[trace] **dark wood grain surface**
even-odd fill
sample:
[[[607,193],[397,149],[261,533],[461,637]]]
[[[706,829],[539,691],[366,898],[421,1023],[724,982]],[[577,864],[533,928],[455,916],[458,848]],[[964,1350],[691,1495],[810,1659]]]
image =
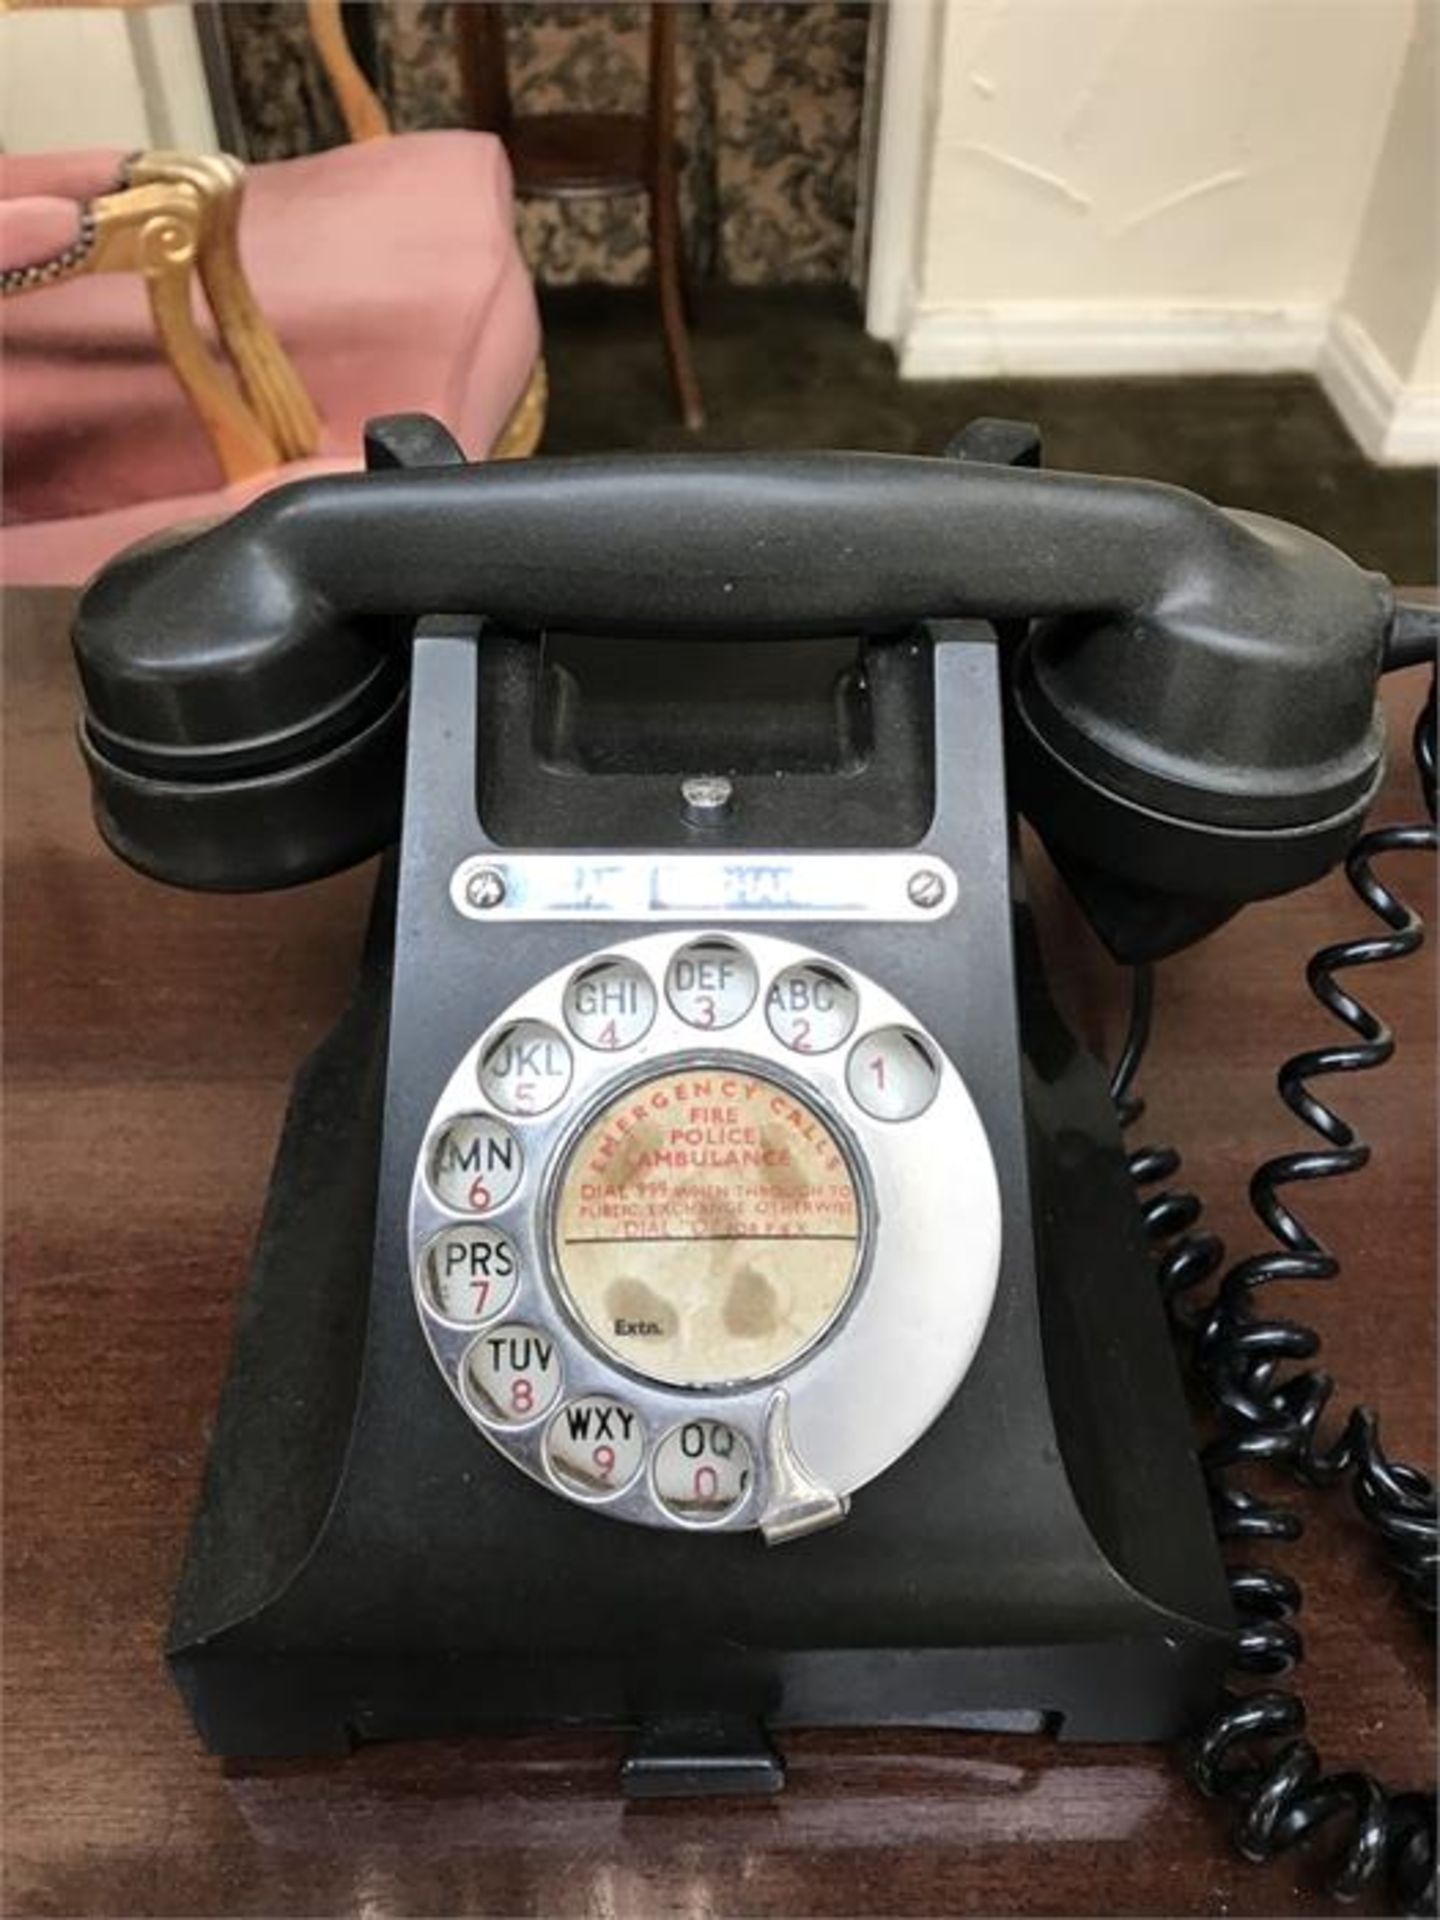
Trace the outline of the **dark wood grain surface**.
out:
[[[790,1787],[777,1803],[621,1805],[614,1787],[615,1741],[574,1737],[371,1748],[346,1761],[223,1768],[200,1750],[161,1663],[162,1630],[224,1367],[232,1317],[291,1072],[338,1011],[355,965],[370,877],[364,870],[289,895],[226,899],[168,892],[125,871],[95,838],[76,751],[64,595],[11,596],[6,618],[6,1546],[6,1913],[255,1915],[1040,1913],[1295,1914],[1325,1911],[1314,1864],[1248,1866],[1229,1850],[1223,1813],[1196,1798],[1169,1752],[963,1735],[811,1735],[789,1739]],[[1422,954],[1369,981],[1402,1042],[1391,1069],[1345,1088],[1345,1105],[1376,1148],[1369,1172],[1305,1204],[1348,1263],[1344,1280],[1306,1296],[1343,1395],[1381,1402],[1392,1448],[1434,1463],[1434,1004],[1432,959]],[[1163,970],[1146,1130],[1186,1145],[1188,1169],[1232,1243],[1248,1242],[1243,1183],[1257,1157],[1297,1138],[1272,1091],[1282,1053],[1328,1033],[1301,980],[1309,950],[1366,922],[1340,879],[1298,896],[1257,909]],[[1432,1776],[1432,1647],[1379,1572],[1368,1535],[1334,1498],[1289,1560],[1307,1581],[1305,1686],[1323,1756],[1414,1784]],[[1064,992],[1095,1039],[1114,1043],[1117,1001],[1094,949],[1057,912],[1053,945]],[[1418,807],[1403,736],[1423,690],[1416,672],[1386,687],[1398,751],[1383,816]],[[1403,856],[1392,871],[1428,915],[1434,879],[1424,856]]]

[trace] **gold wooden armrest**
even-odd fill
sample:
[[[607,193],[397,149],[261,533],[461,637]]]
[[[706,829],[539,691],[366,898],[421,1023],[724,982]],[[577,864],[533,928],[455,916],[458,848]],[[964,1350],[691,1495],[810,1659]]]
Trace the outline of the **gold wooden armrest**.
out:
[[[316,452],[320,437],[320,420],[299,375],[257,301],[242,265],[240,227],[246,174],[242,163],[230,155],[194,155],[168,149],[141,153],[128,163],[128,177],[133,184],[173,182],[192,188],[201,201],[202,227],[198,261],[199,274],[223,344],[254,412],[269,433],[284,461],[304,458]]]
[[[545,361],[542,357],[537,359],[527,384],[491,449],[490,459],[512,459],[528,457],[536,451],[543,433],[548,403],[548,376]]]
[[[82,211],[80,239],[19,285],[7,285],[6,292],[22,293],[86,274],[133,271],[142,277],[160,346],[210,440],[226,480],[235,481],[272,469],[280,462],[274,439],[251,412],[226,369],[218,364],[196,324],[192,304],[192,285],[205,217],[201,199],[193,187],[179,181],[159,181],[124,188],[94,200]]]

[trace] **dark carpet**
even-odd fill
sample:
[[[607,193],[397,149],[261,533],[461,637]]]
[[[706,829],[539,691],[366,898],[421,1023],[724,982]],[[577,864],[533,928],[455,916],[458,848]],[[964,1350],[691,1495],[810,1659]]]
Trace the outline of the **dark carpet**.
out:
[[[1184,485],[1226,505],[1266,511],[1322,533],[1361,562],[1411,586],[1436,580],[1436,474],[1431,469],[1376,469],[1357,449],[1315,381],[1304,375],[899,382],[889,349],[865,336],[854,298],[839,289],[702,289],[696,297],[694,344],[710,425],[699,438],[687,435],[674,414],[652,298],[642,290],[552,289],[542,297],[552,394],[544,451],[562,453],[615,449],[828,447],[935,453],[959,425],[981,413],[1035,420],[1044,430],[1046,463],[1060,468],[1149,477]]]

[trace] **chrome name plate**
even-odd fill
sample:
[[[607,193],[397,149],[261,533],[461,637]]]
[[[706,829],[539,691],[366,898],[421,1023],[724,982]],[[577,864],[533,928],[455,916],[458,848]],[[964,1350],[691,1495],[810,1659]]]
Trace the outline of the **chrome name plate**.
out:
[[[668,921],[776,922],[797,919],[839,921],[916,922],[940,919],[956,905],[959,883],[945,862],[925,854],[892,852],[736,854],[668,852],[612,855],[569,854],[475,855],[459,863],[450,879],[450,899],[457,912],[470,919]]]

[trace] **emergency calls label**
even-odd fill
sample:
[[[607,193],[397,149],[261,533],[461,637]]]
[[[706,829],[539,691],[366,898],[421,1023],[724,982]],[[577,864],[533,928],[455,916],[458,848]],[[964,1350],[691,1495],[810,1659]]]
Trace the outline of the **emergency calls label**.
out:
[[[712,1385],[760,1378],[787,1364],[810,1345],[838,1314],[856,1278],[861,1248],[860,1199],[841,1144],[819,1111],[791,1089],[760,1074],[702,1066],[653,1076],[617,1097],[598,1113],[571,1150],[558,1187],[554,1227],[558,1271],[578,1316],[601,1347],[638,1372],[671,1384]]]

